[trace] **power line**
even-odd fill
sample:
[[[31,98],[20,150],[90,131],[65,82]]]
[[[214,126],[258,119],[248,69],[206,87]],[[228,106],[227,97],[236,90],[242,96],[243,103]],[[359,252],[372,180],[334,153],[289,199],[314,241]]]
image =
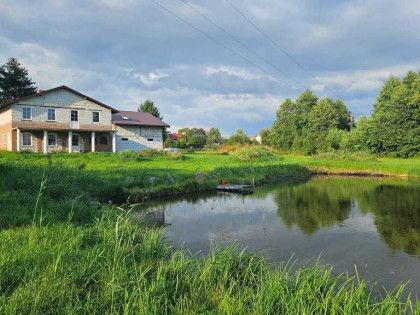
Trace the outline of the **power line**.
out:
[[[263,57],[233,35],[222,27],[212,20],[195,8],[185,0],[177,0],[181,2],[182,2],[187,6],[190,8],[207,21],[213,25],[217,28],[236,42],[256,56],[261,60],[272,67],[297,84],[304,88],[308,88],[307,87],[292,77],[272,63]]]
[[[240,10],[228,0],[225,0],[235,11],[245,19],[252,25],[269,41],[276,47],[280,50],[290,59],[305,72],[321,84],[325,86],[328,91],[334,95],[339,98],[339,96],[334,92],[330,90],[326,84],[321,81],[299,62],[290,54],[276,42],[269,36],[259,27]]]
[[[220,46],[252,65],[265,73],[271,77],[273,75],[272,74],[252,61],[238,53],[213,37],[187,21],[168,8],[163,5],[157,1],[155,0],[150,0],[153,2],[157,5],[162,9],[178,19],[206,37],[211,40],[218,44]],[[279,81],[287,85],[292,88],[293,88],[289,83],[282,80],[278,78]]]

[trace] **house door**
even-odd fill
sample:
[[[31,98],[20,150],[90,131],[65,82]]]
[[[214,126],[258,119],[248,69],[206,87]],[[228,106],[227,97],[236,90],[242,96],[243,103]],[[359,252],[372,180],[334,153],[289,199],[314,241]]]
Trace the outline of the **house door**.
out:
[[[78,111],[76,110],[71,110],[71,114],[70,127],[72,129],[78,129],[79,127],[79,118]]]
[[[73,134],[72,137],[72,152],[81,152],[80,136],[77,134]]]

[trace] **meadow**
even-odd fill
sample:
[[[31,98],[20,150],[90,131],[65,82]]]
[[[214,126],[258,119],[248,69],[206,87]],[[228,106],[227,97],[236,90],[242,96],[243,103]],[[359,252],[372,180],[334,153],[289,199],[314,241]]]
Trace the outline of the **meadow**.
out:
[[[207,257],[197,257],[180,249],[171,248],[163,230],[148,226],[130,216],[130,198],[135,198],[210,189],[223,178],[233,182],[249,181],[253,176],[257,183],[273,181],[288,177],[309,176],[316,167],[326,167],[319,160],[271,154],[261,154],[250,151],[240,155],[211,152],[145,156],[127,152],[115,155],[106,153],[36,155],[27,153],[0,153],[0,314],[72,314],[76,313],[177,314],[216,313],[249,314],[298,313],[395,314],[417,312],[418,305],[410,300],[401,300],[403,285],[386,295],[378,296],[362,279],[333,275],[330,267],[317,265],[292,269],[292,262],[276,266],[269,265],[262,256],[245,254],[238,248],[214,248]],[[420,164],[417,160],[403,160],[402,165],[390,160],[367,162],[377,166],[375,172],[393,172],[405,175]],[[356,170],[360,161],[348,162],[354,164]],[[336,169],[342,170],[343,164]]]

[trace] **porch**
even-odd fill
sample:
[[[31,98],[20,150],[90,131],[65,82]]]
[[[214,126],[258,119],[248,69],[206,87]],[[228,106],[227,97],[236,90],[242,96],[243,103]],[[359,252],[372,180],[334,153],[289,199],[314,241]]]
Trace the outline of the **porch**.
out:
[[[85,152],[116,152],[116,137],[115,132],[104,131],[61,130],[44,130],[25,128],[15,128],[16,151],[20,152],[25,150],[37,153],[68,152],[68,153]]]

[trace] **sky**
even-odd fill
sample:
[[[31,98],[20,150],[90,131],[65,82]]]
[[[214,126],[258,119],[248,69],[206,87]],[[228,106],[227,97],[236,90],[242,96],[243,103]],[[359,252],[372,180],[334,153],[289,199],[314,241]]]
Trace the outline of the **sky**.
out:
[[[228,0],[268,36],[276,45],[271,42],[224,0],[179,0],[24,0],[0,0],[0,63],[5,63],[9,57],[16,57],[28,70],[39,89],[47,89],[61,85],[66,85],[120,110],[135,110],[139,104],[148,99],[153,101],[173,131],[183,127],[218,127],[226,137],[241,127],[250,137],[273,124],[276,111],[285,98],[295,98],[308,87],[321,97],[341,98],[356,116],[363,114],[370,115],[380,88],[390,75],[403,76],[407,70],[420,70],[420,0],[356,0],[352,1],[314,0]],[[253,51],[248,50],[194,11],[191,6]],[[289,58],[278,46],[288,53],[305,71]]]

